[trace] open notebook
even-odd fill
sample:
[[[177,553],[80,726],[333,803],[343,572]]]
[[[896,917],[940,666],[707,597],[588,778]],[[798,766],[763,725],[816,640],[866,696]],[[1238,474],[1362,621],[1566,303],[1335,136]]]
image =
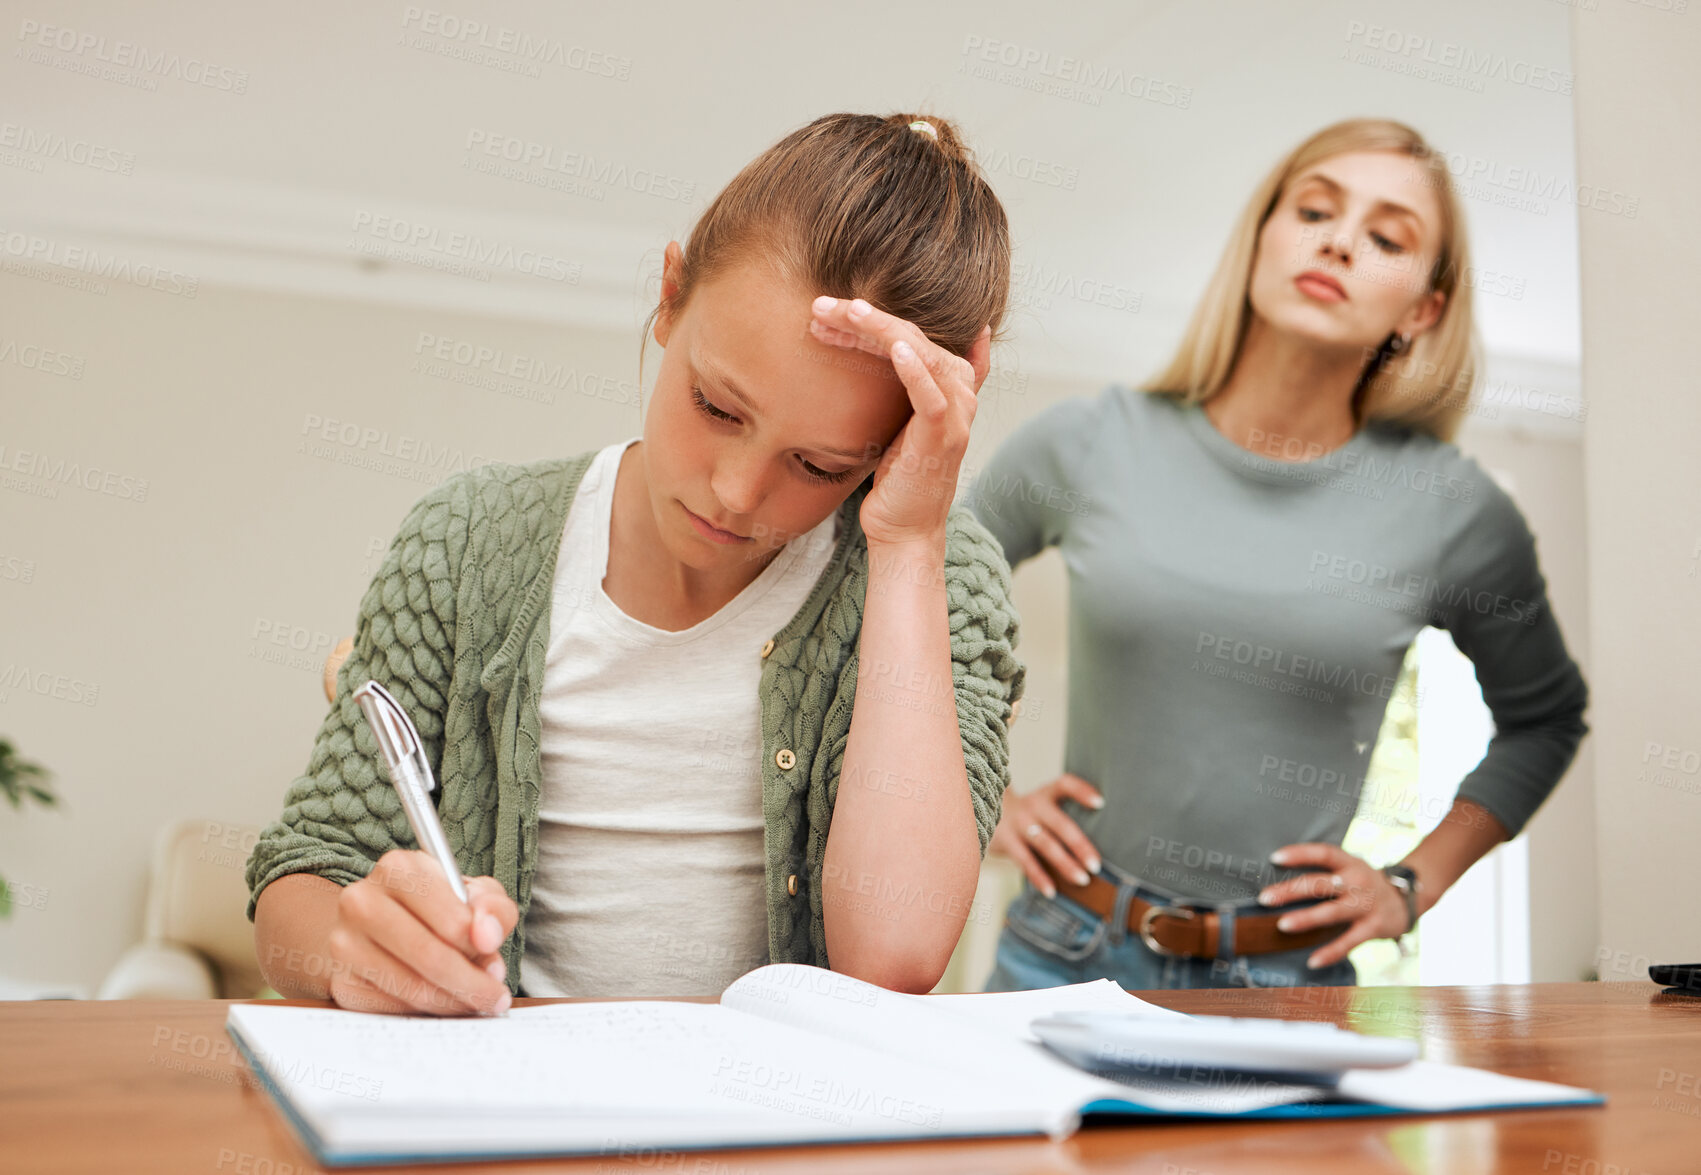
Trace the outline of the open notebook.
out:
[[[1335,1091],[1215,1073],[1191,1081],[1153,1077],[1113,1082],[1077,1069],[1048,1051],[1026,1027],[1036,1018],[1064,1011],[1114,1011],[1179,1016],[1128,994],[1110,980],[1016,993],[912,996],[807,965],[777,964],[755,969],[726,988],[717,1005],[653,1000],[525,1007],[498,1018],[444,1019],[246,1003],[231,1005],[226,1027],[308,1148],[326,1165],[810,1143],[1033,1134],[1062,1138],[1080,1126],[1083,1114],[1253,1116],[1426,1112],[1601,1103],[1590,1091],[1419,1060],[1394,1071],[1350,1070]]]

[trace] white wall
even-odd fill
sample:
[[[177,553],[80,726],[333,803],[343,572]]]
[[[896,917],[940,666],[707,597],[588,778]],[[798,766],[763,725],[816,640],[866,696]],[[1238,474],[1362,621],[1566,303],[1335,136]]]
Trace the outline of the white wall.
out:
[[[1600,685],[1590,623],[1588,557],[1591,546],[1575,540],[1586,531],[1582,439],[1544,436],[1528,431],[1492,430],[1473,420],[1461,432],[1460,443],[1489,469],[1508,474],[1513,484],[1513,495],[1534,533],[1551,605],[1571,652],[1597,698]],[[1597,860],[1593,736],[1586,738],[1561,784],[1530,822],[1524,835],[1529,856],[1530,978],[1536,981],[1567,981],[1585,978],[1593,964],[1597,938],[1596,883]],[[1598,725],[1598,714],[1591,712],[1587,720]]]
[[[1701,403],[1693,359],[1701,252],[1695,197],[1701,186],[1701,144],[1694,121],[1701,104],[1701,15],[1693,2],[1681,13],[1656,5],[1602,2],[1597,10],[1574,13],[1579,173],[1583,181],[1642,197],[1636,217],[1586,214],[1580,224],[1584,324],[1582,373],[1591,405],[1583,450],[1590,539],[1589,590],[1594,671],[1593,746],[1597,793],[1601,978],[1646,981],[1647,963],[1701,960],[1701,853],[1701,569]]]

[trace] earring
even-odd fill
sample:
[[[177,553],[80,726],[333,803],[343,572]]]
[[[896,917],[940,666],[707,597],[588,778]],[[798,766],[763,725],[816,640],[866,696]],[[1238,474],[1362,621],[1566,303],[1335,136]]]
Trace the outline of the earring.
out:
[[[1410,337],[1402,332],[1392,335],[1387,344],[1387,348],[1391,354],[1398,354],[1406,350],[1410,343]]]

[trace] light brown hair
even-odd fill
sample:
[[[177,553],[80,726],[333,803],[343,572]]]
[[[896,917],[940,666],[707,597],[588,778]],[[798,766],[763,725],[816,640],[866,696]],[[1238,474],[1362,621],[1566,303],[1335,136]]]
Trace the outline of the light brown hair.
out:
[[[1011,251],[1006,213],[952,123],[933,115],[836,113],[822,116],[785,136],[741,169],[700,216],[685,242],[678,289],[665,305],[676,318],[701,284],[734,264],[759,259],[816,295],[865,299],[880,310],[909,321],[940,347],[963,357],[987,324],[998,342],[1009,295]],[[640,387],[642,382],[643,345],[662,306],[658,301],[644,323],[640,354]],[[932,126],[934,134],[910,126],[919,119]]]
[[[1206,401],[1223,388],[1238,357],[1252,313],[1248,292],[1260,232],[1292,179],[1328,157],[1354,151],[1393,150],[1418,160],[1436,196],[1442,220],[1435,264],[1426,278],[1428,290],[1440,290],[1446,297],[1439,320],[1396,355],[1392,336],[1366,355],[1366,365],[1353,394],[1354,421],[1386,420],[1451,440],[1467,410],[1479,365],[1480,346],[1473,323],[1468,244],[1463,210],[1443,156],[1413,128],[1393,120],[1360,118],[1341,121],[1319,130],[1287,154],[1259,183],[1232,230],[1229,242],[1169,364],[1143,385],[1143,390],[1195,403]]]

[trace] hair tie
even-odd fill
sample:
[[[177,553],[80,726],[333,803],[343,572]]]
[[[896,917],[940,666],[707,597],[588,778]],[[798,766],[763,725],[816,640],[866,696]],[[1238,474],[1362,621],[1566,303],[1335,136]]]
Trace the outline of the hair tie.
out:
[[[938,133],[936,127],[929,121],[922,119],[917,119],[908,124],[908,128],[912,130],[925,133],[931,137],[936,141],[938,140]]]

